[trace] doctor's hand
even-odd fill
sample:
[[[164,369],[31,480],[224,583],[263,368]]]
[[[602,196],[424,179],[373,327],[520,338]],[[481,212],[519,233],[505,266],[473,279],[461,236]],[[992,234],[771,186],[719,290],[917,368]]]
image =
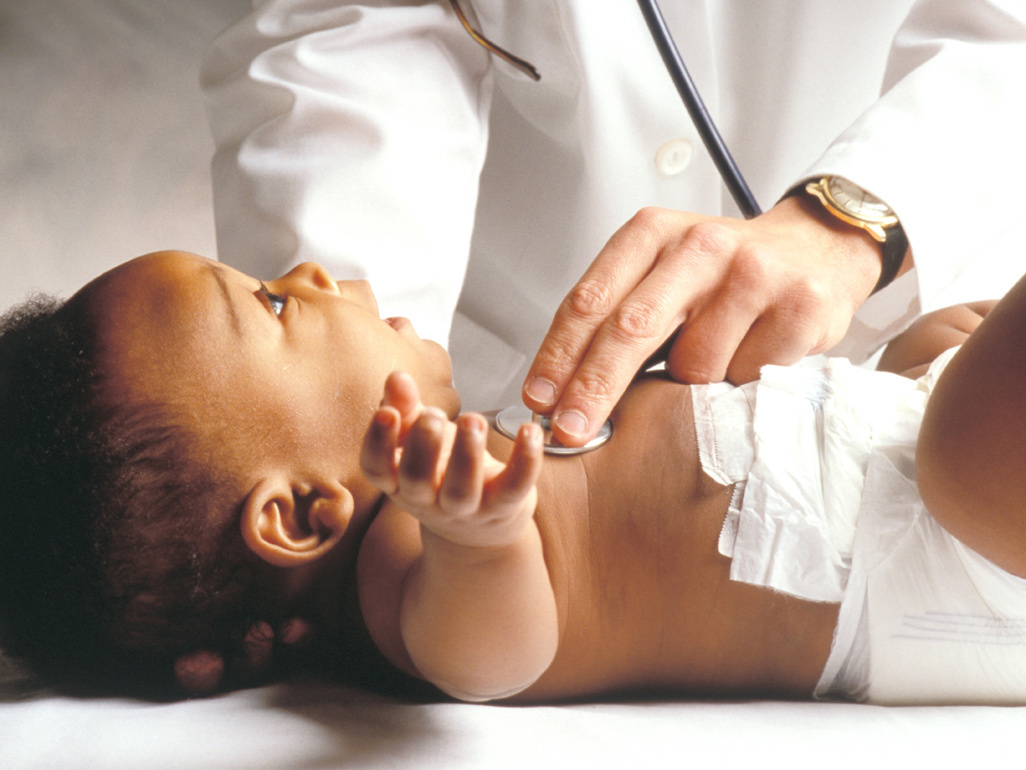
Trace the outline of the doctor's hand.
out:
[[[555,438],[566,445],[579,446],[595,434],[638,371],[652,358],[665,358],[668,374],[681,382],[704,383],[725,380],[740,383],[754,380],[764,364],[792,364],[806,355],[825,351],[842,339],[856,310],[872,291],[881,273],[881,249],[866,232],[842,223],[802,196],[790,196],[760,216],[748,221],[657,209],[643,209],[615,233],[562,303],[526,377],[522,393],[525,404],[534,411],[552,415]]]

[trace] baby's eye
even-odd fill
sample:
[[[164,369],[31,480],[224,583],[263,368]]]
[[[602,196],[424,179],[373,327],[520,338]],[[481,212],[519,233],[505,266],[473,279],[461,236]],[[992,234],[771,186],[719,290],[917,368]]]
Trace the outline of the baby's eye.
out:
[[[270,304],[272,312],[276,315],[280,317],[286,305],[287,298],[271,292],[261,281],[260,286],[260,290]]]

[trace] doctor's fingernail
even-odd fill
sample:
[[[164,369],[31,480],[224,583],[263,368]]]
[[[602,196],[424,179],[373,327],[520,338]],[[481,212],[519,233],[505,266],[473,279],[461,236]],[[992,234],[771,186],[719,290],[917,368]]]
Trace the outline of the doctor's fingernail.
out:
[[[527,384],[525,388],[525,394],[537,403],[541,405],[549,405],[554,403],[556,394],[555,385],[549,380],[542,378],[533,378]]]
[[[583,414],[575,410],[568,410],[557,415],[554,420],[554,424],[566,433],[572,436],[578,437],[586,435],[588,424],[587,420]]]

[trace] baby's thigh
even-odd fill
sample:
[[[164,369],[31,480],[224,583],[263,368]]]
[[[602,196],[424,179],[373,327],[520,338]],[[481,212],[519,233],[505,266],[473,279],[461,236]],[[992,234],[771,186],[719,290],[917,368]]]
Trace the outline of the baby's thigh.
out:
[[[916,450],[916,479],[926,506],[937,521],[963,543],[1011,573],[1026,578],[1026,450],[1022,439],[1026,432],[1026,358],[1021,340],[1026,339],[1026,282],[1022,281],[999,303],[957,353],[942,374],[926,408]]]

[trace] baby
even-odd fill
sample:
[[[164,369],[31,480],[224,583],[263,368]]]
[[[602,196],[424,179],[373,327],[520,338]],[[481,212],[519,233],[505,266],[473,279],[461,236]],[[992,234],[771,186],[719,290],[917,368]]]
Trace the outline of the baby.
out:
[[[942,683],[919,688],[888,672],[921,653],[877,640],[876,602],[898,578],[866,560],[867,547],[911,541],[958,552],[981,595],[999,594],[987,623],[1009,632],[990,641],[1011,643],[1026,623],[1026,565],[1019,533],[1025,530],[1006,494],[972,484],[999,481],[986,470],[987,450],[972,431],[991,430],[980,411],[963,420],[972,367],[1001,353],[1000,341],[1026,327],[1024,289],[1018,286],[948,367],[930,404],[920,443],[921,491],[934,517],[915,501],[881,518],[867,513],[868,499],[896,486],[870,484],[884,465],[907,479],[922,410],[938,378],[937,354],[966,340],[991,305],[960,307],[924,318],[887,350],[881,366],[926,377],[914,380],[833,363],[821,369],[770,368],[769,385],[687,387],[655,375],[641,376],[613,413],[614,437],[601,451],[543,461],[540,429],[528,423],[512,442],[492,430],[482,414],[460,414],[449,359],[440,345],[419,338],[405,319],[381,319],[366,282],[335,280],[310,263],[266,284],[212,261],[173,251],[140,257],[100,276],[62,305],[29,304],[7,317],[0,340],[0,487],[0,633],[4,647],[62,681],[132,681],[169,675],[174,661],[202,649],[244,653],[256,621],[302,618],[314,626],[332,664],[376,678],[393,669],[465,700],[549,701],[621,693],[673,693],[791,697],[837,694],[886,701],[977,699],[1026,702],[1026,677],[1005,671],[996,690],[973,672],[927,671]],[[814,504],[782,495],[789,483],[772,481],[782,457],[761,425],[764,399],[810,423],[825,464],[807,478],[838,474],[839,486],[824,482]],[[890,398],[901,430],[862,419],[845,401],[849,393]],[[832,518],[832,490],[854,484],[839,525]],[[921,582],[932,580],[916,553],[894,557]],[[942,604],[921,611],[973,615],[977,604]],[[960,471],[965,446],[980,454],[971,477]],[[772,542],[752,546],[755,521]],[[888,684],[876,692],[871,685],[878,669]],[[813,556],[788,546],[814,541]],[[977,649],[965,658],[986,671]]]

